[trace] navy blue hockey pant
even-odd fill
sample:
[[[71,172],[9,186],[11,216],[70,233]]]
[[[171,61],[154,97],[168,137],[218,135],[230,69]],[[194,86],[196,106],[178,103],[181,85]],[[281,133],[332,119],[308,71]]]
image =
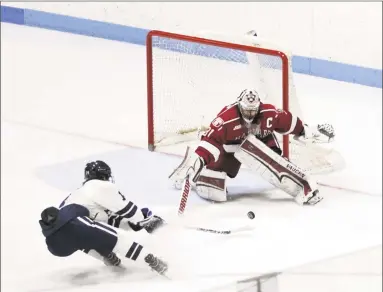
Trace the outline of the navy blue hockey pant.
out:
[[[92,220],[85,216],[78,217],[70,221],[54,233],[50,235],[46,238],[46,243],[50,252],[55,256],[64,257],[68,256],[79,250],[81,250],[87,253],[91,249],[95,250],[104,257],[109,255],[112,251],[116,244],[118,239],[116,231],[105,225]]]

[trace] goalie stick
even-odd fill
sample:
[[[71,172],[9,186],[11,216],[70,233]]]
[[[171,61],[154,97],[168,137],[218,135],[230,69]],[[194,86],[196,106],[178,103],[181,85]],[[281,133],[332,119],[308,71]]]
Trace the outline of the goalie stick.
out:
[[[180,202],[178,210],[178,216],[182,216],[185,210],[187,201],[191,190],[191,187],[189,175],[187,175],[183,183],[181,190],[182,193]],[[199,227],[186,227],[187,229],[191,229],[203,232],[211,233],[216,234],[225,234],[227,235],[242,231],[251,230],[252,228],[248,226],[230,230],[217,230]]]
[[[179,216],[183,215],[184,211],[185,211],[186,205],[191,189],[190,179],[188,174],[184,180],[181,190],[182,194],[178,210],[178,214]]]

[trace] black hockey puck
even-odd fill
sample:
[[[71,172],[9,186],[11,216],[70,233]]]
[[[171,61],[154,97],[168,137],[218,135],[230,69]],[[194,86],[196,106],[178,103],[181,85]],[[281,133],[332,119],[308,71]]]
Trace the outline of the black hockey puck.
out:
[[[254,219],[255,217],[255,216],[254,212],[250,211],[247,213],[248,218],[250,219]]]

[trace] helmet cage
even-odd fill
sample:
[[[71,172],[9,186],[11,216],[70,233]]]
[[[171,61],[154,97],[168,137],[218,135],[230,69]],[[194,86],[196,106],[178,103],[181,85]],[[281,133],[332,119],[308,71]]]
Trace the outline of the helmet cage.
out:
[[[238,98],[238,106],[241,114],[244,120],[249,123],[253,120],[258,113],[260,104],[260,99],[258,93],[254,90],[249,90],[245,89],[247,90],[242,91],[239,97]]]

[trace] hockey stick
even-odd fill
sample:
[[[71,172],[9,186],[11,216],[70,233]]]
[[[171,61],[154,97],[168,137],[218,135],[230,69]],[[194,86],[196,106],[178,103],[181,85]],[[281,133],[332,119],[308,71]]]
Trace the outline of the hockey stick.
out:
[[[178,210],[178,214],[179,216],[183,215],[184,211],[185,211],[186,205],[191,189],[191,187],[189,175],[187,175],[183,183],[182,190],[181,188],[182,193],[180,202]],[[239,228],[234,230],[217,230],[199,227],[189,227],[187,226],[184,228],[196,230],[198,231],[211,233],[218,234],[227,234],[225,235],[231,234],[235,232],[239,232],[249,230],[251,230],[251,228],[246,226],[246,227]]]
[[[183,185],[181,189],[182,193],[180,202],[178,210],[178,215],[180,216],[184,213],[186,206],[187,201],[191,190],[191,186],[190,182],[189,173],[184,180]]]
[[[253,229],[249,226],[245,226],[243,227],[242,227],[230,230],[217,230],[204,228],[198,227],[186,227],[187,229],[191,229],[199,231],[211,233],[218,234],[223,234],[227,235],[239,232],[245,231],[249,231]]]

